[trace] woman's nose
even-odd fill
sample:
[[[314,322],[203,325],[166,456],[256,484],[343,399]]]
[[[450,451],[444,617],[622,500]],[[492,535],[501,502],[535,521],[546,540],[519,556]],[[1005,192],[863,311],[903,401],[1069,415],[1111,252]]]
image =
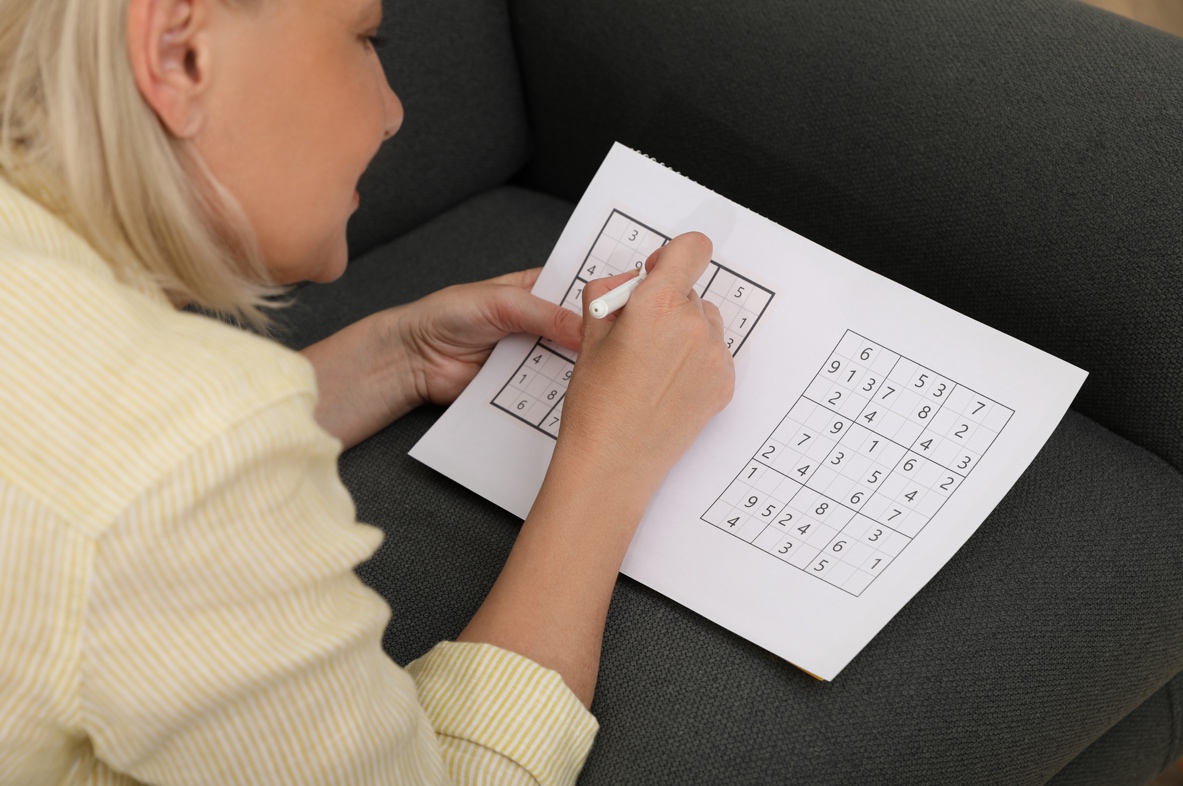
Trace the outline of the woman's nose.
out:
[[[394,136],[402,125],[404,117],[404,110],[400,100],[384,77],[382,81],[385,109],[385,130],[384,139],[388,139]]]

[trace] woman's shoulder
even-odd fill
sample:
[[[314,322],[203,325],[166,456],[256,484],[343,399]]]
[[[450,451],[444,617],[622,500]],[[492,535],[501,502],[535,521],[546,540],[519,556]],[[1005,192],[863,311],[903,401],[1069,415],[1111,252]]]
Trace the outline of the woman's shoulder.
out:
[[[10,480],[19,475],[27,491],[62,502],[59,490],[84,487],[100,472],[107,478],[100,495],[113,502],[139,494],[160,473],[243,422],[279,408],[287,413],[291,428],[320,438],[313,416],[317,388],[311,365],[301,356],[276,343],[200,315],[178,311],[151,291],[119,280],[104,267],[92,268],[62,256],[51,256],[0,242],[0,427],[10,436],[0,443],[0,472]],[[84,510],[93,500],[73,512],[93,514]]]

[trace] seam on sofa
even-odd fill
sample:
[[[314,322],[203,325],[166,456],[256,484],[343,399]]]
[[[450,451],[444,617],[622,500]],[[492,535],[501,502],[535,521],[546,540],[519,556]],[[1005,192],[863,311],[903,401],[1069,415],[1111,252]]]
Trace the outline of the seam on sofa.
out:
[[[1168,746],[1161,770],[1165,770],[1171,766],[1183,750],[1183,697],[1180,684],[1183,680],[1183,672],[1166,683],[1166,694],[1170,724],[1168,740]]]

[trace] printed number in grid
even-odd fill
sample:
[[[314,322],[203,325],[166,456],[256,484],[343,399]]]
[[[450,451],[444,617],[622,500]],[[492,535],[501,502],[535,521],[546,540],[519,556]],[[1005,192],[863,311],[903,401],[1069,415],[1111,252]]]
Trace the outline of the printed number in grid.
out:
[[[742,539],[782,561],[857,596],[916,538],[970,473],[1012,417],[1013,410],[852,331],[848,330],[810,385],[737,477],[704,515],[703,520]]]
[[[553,342],[544,339],[538,341],[494,399],[493,405],[557,439],[567,385],[577,354]],[[597,237],[565,295],[561,306],[581,314],[583,288],[590,281],[640,268],[651,253],[670,241],[669,237],[614,209]],[[767,309],[774,294],[770,290],[712,260],[695,286],[695,292],[720,308],[725,327],[725,339],[733,355],[737,353]]]

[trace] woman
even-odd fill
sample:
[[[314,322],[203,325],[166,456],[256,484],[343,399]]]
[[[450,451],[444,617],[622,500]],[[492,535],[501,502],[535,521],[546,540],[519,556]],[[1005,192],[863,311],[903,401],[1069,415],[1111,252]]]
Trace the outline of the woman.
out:
[[[454,288],[368,318],[298,355],[264,339],[176,309],[190,302],[264,326],[262,307],[282,283],[335,280],[346,267],[345,224],[357,205],[356,182],[380,144],[396,132],[403,116],[371,45],[381,18],[380,0],[0,0],[0,546],[0,783],[335,783],[572,782],[597,729],[590,713],[605,615],[619,565],[646,504],[674,461],[731,395],[733,373],[718,311],[690,288],[710,260],[710,242],[700,235],[682,235],[649,260],[651,275],[616,319],[583,321],[528,294],[537,271]],[[492,591],[463,633],[402,670],[380,650],[389,608],[351,572],[378,547],[380,532],[360,524],[336,472],[336,455],[424,401],[449,402],[467,384],[500,337],[519,331],[540,333],[581,351],[552,464],[542,490]],[[586,287],[585,302],[621,283],[609,279]]]

